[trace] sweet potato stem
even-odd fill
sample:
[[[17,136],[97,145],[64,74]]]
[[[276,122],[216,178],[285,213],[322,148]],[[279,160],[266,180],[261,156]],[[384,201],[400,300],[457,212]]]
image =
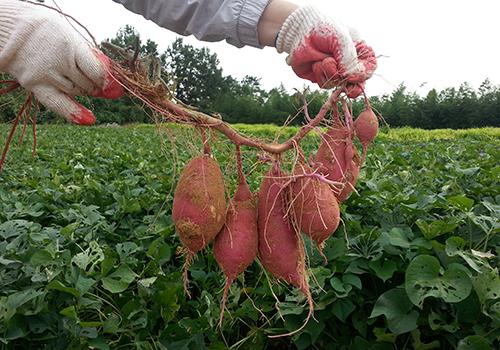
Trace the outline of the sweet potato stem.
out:
[[[237,164],[238,180],[239,184],[246,184],[246,180],[243,169],[242,158],[240,145],[239,147],[237,144],[236,149],[236,158]]]
[[[25,111],[27,107],[31,102],[32,97],[31,93],[28,93],[25,100],[14,121],[6,142],[0,161],[0,173],[2,172],[5,162],[13,137],[18,126],[19,122]]]
[[[226,277],[226,279],[223,293],[222,300],[220,315],[218,324],[219,328],[222,328],[223,321],[225,309],[227,302],[228,297],[230,288],[234,280],[228,277]]]
[[[9,93],[20,87],[20,85],[17,81],[9,80],[4,80],[0,81],[1,84],[7,83],[8,85],[7,87],[0,89],[0,95],[4,94]]]
[[[203,151],[205,155],[211,155],[211,149],[210,145],[208,141],[206,130],[204,128],[200,128],[200,130],[203,146]]]
[[[186,249],[185,254],[184,252],[185,257],[185,261],[184,262],[182,271],[183,271],[182,275],[183,283],[184,290],[187,297],[190,299],[191,295],[189,291],[189,277],[188,272],[189,274],[189,269],[194,259],[195,254],[190,251]]]
[[[143,102],[147,107],[160,114],[168,121],[181,124],[193,125],[202,128],[214,129],[223,134],[234,144],[238,146],[246,146],[259,149],[269,153],[279,155],[295,147],[310,132],[319,126],[327,116],[328,113],[337,103],[341,93],[345,90],[344,86],[337,88],[323,105],[318,114],[305,125],[301,127],[295,135],[284,143],[264,143],[254,139],[249,138],[239,133],[228,124],[220,119],[186,107],[170,99],[167,86],[161,85],[157,85],[153,86],[145,77],[137,73],[134,73],[115,62],[112,67],[112,69],[109,73],[115,80],[119,82],[128,93]]]
[[[36,113],[34,113],[32,119],[33,138],[33,144],[32,155],[34,158],[37,154],[37,117]]]

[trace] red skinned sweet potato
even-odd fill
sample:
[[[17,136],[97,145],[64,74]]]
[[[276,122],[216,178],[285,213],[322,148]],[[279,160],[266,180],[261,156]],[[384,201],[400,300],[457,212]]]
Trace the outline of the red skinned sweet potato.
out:
[[[185,167],[175,190],[172,213],[172,218],[186,253],[186,262],[184,268],[184,275],[185,285],[187,288],[187,270],[195,254],[206,247],[213,240],[223,227],[225,221],[227,208],[224,183],[222,173],[217,162],[210,155],[202,155],[191,160]]]
[[[341,191],[337,196],[339,202],[344,202],[349,196],[353,192],[360,174],[360,160],[359,156],[356,151],[355,159],[351,160],[349,167],[346,170],[346,175],[343,187]]]
[[[347,127],[340,125],[335,125],[322,135],[322,141],[314,158],[314,162],[320,167],[320,170],[329,180],[337,182],[342,182],[344,178],[346,168],[348,163],[346,160],[346,150],[349,144],[352,144],[351,134]]]
[[[323,136],[323,140],[314,158],[314,162],[320,172],[329,180],[341,183],[340,191],[335,193],[339,202],[343,202],[350,194],[353,190],[359,176],[361,161],[358,151],[355,147],[352,139],[353,135],[348,128],[342,125],[337,124],[328,130]]]
[[[306,273],[305,254],[303,243],[300,239],[299,233],[294,228],[285,215],[286,211],[286,193],[287,189],[285,184],[284,175],[281,171],[277,162],[265,177],[261,185],[258,195],[258,228],[259,236],[258,241],[259,253],[259,259],[266,270],[270,272],[272,275],[293,285],[304,293],[309,303],[309,314],[306,321],[303,326],[292,334],[303,328],[311,316],[313,309],[312,297]]]
[[[371,108],[367,108],[362,112],[354,122],[354,126],[356,134],[360,141],[362,145],[364,150],[374,141],[378,133],[379,127],[379,122],[377,117]]]
[[[313,170],[309,166],[299,162],[296,166],[294,172],[296,179],[291,185],[291,191],[292,205],[295,221],[297,225],[303,233],[310,236],[317,244],[321,252],[325,241],[335,232],[338,227],[340,220],[340,212],[337,198],[328,184],[320,181],[318,178],[310,177],[304,177],[304,174],[312,174]]]
[[[226,278],[226,282],[223,294],[221,309],[220,323],[222,323],[224,311],[230,286],[240,273],[243,273],[254,260],[257,254],[257,242],[258,238],[257,225],[257,212],[256,201],[247,184],[244,179],[240,179],[240,184],[229,206],[225,224],[222,230],[217,236],[214,243],[214,255]]]

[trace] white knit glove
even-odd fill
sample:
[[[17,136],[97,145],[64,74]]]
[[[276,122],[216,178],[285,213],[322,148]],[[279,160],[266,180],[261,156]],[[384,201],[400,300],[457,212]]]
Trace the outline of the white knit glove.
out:
[[[94,124],[95,120],[94,114],[75,101],[74,96],[83,95],[89,95],[108,98],[117,98],[123,94],[123,89],[109,74],[110,59],[96,49],[91,47],[85,40],[70,24],[66,18],[55,11],[44,7],[15,0],[0,0],[0,70],[9,73],[27,90],[32,92],[39,101],[46,107],[71,122],[84,125]]]
[[[285,52],[289,54],[287,62],[299,77],[318,83],[323,88],[331,88],[345,84],[348,92],[353,98],[360,95],[364,87],[364,82],[372,76],[377,66],[377,62],[373,50],[362,41],[356,32],[341,24],[325,16],[313,7],[308,6],[297,9],[285,21],[278,35],[276,46],[279,53]]]

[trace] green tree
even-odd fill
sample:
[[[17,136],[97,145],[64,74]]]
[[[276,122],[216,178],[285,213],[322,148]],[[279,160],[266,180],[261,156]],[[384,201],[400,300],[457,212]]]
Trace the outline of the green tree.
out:
[[[125,25],[125,27],[119,29],[114,38],[111,38],[109,41],[113,44],[123,48],[130,49],[134,49],[137,43],[140,45],[141,41],[140,35],[134,27],[130,25]]]
[[[185,44],[182,38],[177,38],[165,52],[166,68],[174,82],[176,97],[183,102],[209,112],[213,111],[211,108],[213,103],[219,94],[224,91],[226,81],[222,74],[222,70],[219,66],[220,63],[216,54],[211,53],[208,48],[196,49],[191,45]]]

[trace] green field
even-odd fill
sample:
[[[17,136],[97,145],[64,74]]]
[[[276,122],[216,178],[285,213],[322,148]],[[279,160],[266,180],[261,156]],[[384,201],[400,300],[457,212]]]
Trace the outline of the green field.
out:
[[[311,281],[316,312],[304,331],[292,337],[272,340],[266,336],[298,329],[308,311],[301,293],[268,277],[257,262],[232,286],[224,326],[217,328],[223,279],[210,250],[199,255],[190,271],[192,299],[184,297],[181,278],[182,258],[175,254],[179,243],[170,218],[173,188],[184,163],[200,149],[197,133],[178,127],[166,127],[159,130],[152,126],[82,128],[44,125],[39,127],[38,157],[32,158],[29,135],[21,147],[15,141],[0,180],[0,349],[361,349],[493,349],[499,347],[500,325],[500,282],[498,271],[500,200],[500,129],[450,130],[430,131],[403,129],[382,133],[371,150],[355,193],[342,207],[343,225],[328,242],[325,251],[328,264],[308,245]],[[232,147],[218,135],[214,153],[223,168],[230,192],[236,180]],[[268,165],[257,163],[254,151],[245,150],[245,167],[254,191]],[[237,126],[247,134],[271,139],[279,129],[272,126]],[[317,147],[318,138],[311,135],[303,146],[308,153]],[[8,126],[0,125],[0,145],[4,144]],[[282,138],[291,135],[295,129],[281,130]]]

